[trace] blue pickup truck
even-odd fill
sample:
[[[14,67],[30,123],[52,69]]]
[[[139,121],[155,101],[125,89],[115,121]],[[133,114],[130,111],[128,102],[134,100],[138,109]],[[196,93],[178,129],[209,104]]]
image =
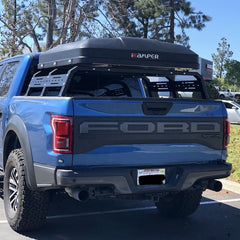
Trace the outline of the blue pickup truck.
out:
[[[22,232],[37,229],[43,226],[46,220],[50,193],[56,191],[64,191],[77,200],[82,201],[111,198],[149,200],[154,201],[160,214],[172,217],[183,217],[191,214],[198,208],[203,190],[209,189],[218,191],[222,188],[221,183],[215,179],[229,177],[232,165],[226,162],[228,141],[230,128],[225,107],[221,102],[209,100],[205,85],[200,75],[191,69],[198,69],[198,55],[183,46],[160,42],[156,40],[128,38],[113,38],[111,39],[92,39],[61,45],[42,53],[22,55],[0,61],[0,124],[0,167],[4,185],[4,203],[6,216],[10,225],[15,231]],[[183,98],[179,93],[188,92],[193,98]],[[201,99],[195,97],[197,91]]]

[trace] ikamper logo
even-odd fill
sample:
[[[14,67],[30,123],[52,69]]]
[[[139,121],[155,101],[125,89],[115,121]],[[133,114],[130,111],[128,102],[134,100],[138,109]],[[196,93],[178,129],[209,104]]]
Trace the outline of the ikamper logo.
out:
[[[131,53],[131,58],[144,59],[157,60],[159,59],[159,55],[158,54],[144,53]]]

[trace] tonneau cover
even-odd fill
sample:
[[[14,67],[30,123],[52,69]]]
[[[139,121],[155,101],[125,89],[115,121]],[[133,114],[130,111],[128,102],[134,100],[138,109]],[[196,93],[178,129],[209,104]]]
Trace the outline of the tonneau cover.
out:
[[[60,45],[40,54],[38,69],[39,69],[70,65],[83,64],[90,64],[94,66],[108,65],[113,66],[126,66],[143,67],[166,68],[180,68],[197,69],[199,68],[198,55],[189,49],[180,45],[173,44],[151,39],[129,38],[120,38],[91,39]]]

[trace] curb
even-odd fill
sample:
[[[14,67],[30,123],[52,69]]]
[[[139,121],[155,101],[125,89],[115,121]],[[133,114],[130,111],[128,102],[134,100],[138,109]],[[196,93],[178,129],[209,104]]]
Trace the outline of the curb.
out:
[[[223,189],[239,194],[240,194],[240,185],[239,183],[224,179],[223,179],[218,180],[222,183],[223,187]]]

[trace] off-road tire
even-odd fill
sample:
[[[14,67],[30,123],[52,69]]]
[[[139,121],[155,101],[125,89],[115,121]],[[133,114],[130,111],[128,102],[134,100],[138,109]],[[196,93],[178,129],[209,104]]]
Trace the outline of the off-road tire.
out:
[[[4,180],[4,201],[5,213],[9,224],[15,231],[20,232],[24,232],[38,229],[42,227],[45,223],[47,214],[49,199],[48,192],[42,191],[33,191],[28,188],[26,182],[25,176],[24,155],[22,149],[14,149],[10,154],[7,161],[5,169]]]
[[[176,194],[171,194],[161,199],[160,200],[160,201],[155,203],[156,206],[160,214],[161,215],[167,217],[186,217],[194,213],[198,207],[200,203],[202,195],[202,190],[200,189],[190,189],[188,190],[182,191]]]

